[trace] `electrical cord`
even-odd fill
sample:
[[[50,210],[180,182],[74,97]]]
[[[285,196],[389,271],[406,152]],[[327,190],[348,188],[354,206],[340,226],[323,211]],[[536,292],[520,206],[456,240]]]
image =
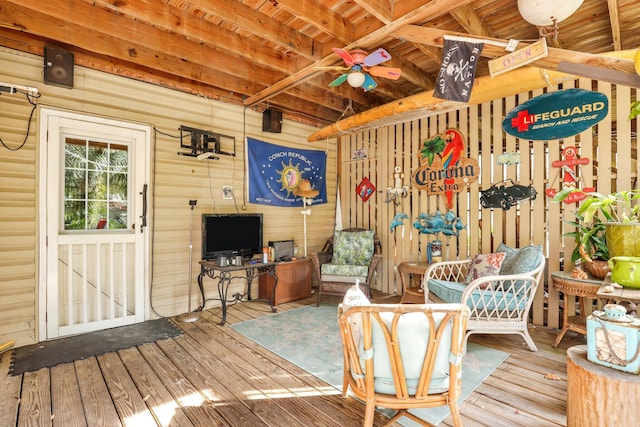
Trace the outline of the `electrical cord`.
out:
[[[30,133],[30,127],[32,120],[34,114],[37,107],[37,103],[34,100],[40,97],[41,94],[34,95],[26,91],[18,89],[13,89],[14,91],[10,93],[20,93],[24,94],[28,102],[33,106],[30,113],[28,121],[27,130],[24,139],[21,144],[17,147],[13,148],[9,146],[5,143],[0,136],[0,144],[8,150],[13,151],[17,151],[23,148],[27,141]]]

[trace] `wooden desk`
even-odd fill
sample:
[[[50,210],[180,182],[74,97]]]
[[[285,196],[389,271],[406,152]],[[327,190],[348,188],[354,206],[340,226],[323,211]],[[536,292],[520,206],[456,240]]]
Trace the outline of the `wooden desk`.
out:
[[[400,274],[402,288],[401,289],[403,295],[400,303],[411,303],[424,304],[425,300],[424,293],[421,284],[421,280],[430,264],[428,263],[403,262],[398,265],[398,271]],[[418,286],[406,286],[405,277],[407,273],[410,277],[414,274],[418,274],[421,276],[420,283]],[[408,283],[411,285],[411,281]]]
[[[597,297],[604,299],[609,299],[617,302],[624,301],[640,302],[640,289],[632,288],[626,288],[613,282],[611,278],[611,272],[605,278],[597,292]],[[610,293],[604,288],[610,285],[613,289]]]
[[[201,271],[198,277],[198,283],[202,299],[202,304],[197,310],[203,310],[207,300],[217,300],[221,302],[222,312],[221,325],[226,324],[227,304],[230,303],[234,304],[240,301],[246,296],[247,300],[251,300],[251,284],[254,278],[266,274],[273,278],[273,292],[269,300],[272,312],[277,312],[274,304],[275,294],[278,282],[277,275],[275,269],[276,263],[246,263],[242,265],[221,267],[214,261],[203,260],[199,262],[201,266]],[[247,292],[243,293],[236,293],[232,295],[232,299],[228,299],[228,289],[230,284],[233,279],[239,279],[246,280],[247,286]],[[218,298],[214,297],[206,298],[203,280],[205,276],[217,280]]]
[[[564,294],[563,321],[563,326],[552,345],[555,349],[559,345],[565,333],[570,330],[586,336],[586,310],[584,302],[584,298],[598,299],[597,293],[603,281],[597,279],[582,279],[572,278],[570,272],[558,271],[560,272],[552,272],[551,276],[554,288]],[[580,315],[572,316],[568,316],[567,295],[573,295],[579,297],[580,307]]]

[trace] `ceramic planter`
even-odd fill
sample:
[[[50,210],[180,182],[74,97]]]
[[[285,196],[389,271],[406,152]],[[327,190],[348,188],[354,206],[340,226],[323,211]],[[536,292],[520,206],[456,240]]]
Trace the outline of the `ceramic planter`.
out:
[[[625,256],[640,257],[640,223],[617,223],[609,222],[606,224],[605,235],[608,250],[609,248],[610,257]]]
[[[609,260],[609,266],[612,272],[612,280],[624,287],[635,288],[640,288],[640,257],[624,256],[617,256],[619,257],[614,257]]]

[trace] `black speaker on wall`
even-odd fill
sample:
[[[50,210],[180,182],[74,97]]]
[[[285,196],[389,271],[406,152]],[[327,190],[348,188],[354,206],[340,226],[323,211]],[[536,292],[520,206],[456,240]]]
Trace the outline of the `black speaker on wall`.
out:
[[[44,53],[44,83],[47,84],[70,88],[73,88],[74,78],[74,54],[58,48],[45,46]]]
[[[274,110],[270,109],[266,109],[263,113],[263,119],[262,130],[265,132],[277,133],[281,133],[282,121],[282,111]]]

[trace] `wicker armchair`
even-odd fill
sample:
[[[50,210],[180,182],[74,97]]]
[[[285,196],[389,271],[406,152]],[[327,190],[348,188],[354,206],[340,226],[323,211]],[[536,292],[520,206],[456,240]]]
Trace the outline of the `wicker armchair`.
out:
[[[380,241],[373,231],[360,228],[348,228],[337,232],[325,244],[322,251],[312,253],[311,257],[318,282],[317,307],[323,295],[343,296],[349,288],[358,281],[365,290],[367,296],[371,297],[370,286],[373,280],[376,269],[382,258]]]
[[[467,338],[473,333],[490,334],[520,334],[531,351],[537,351],[537,347],[528,332],[529,312],[538,287],[542,279],[545,263],[544,257],[537,247],[529,246],[523,250],[509,249],[517,257],[526,258],[532,263],[522,271],[515,271],[479,277],[466,284],[465,280],[474,260],[459,260],[434,263],[426,270],[423,280],[425,302],[463,303],[471,309],[465,339],[465,352]]]
[[[354,395],[366,403],[364,426],[372,426],[376,406],[399,410],[384,426],[394,425],[399,418],[404,416],[423,426],[432,425],[407,411],[416,408],[427,408],[449,405],[454,426],[462,426],[458,405],[461,388],[461,370],[464,335],[469,309],[461,304],[406,304],[384,305],[373,304],[348,308],[340,305],[338,318],[340,329],[344,359],[343,396],[347,397],[349,386]]]

